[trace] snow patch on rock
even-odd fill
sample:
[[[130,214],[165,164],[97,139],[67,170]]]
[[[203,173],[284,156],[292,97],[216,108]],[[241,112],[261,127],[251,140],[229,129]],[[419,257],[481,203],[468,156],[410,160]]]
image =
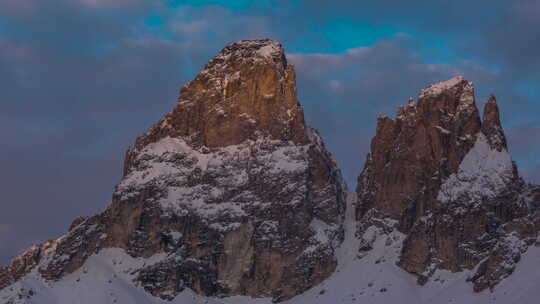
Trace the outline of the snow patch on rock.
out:
[[[306,156],[309,145],[298,146],[293,144],[289,145],[276,140],[264,139],[250,140],[238,145],[210,150],[204,147],[199,149],[192,147],[181,138],[166,137],[155,143],[150,144],[137,154],[136,167],[117,187],[117,192],[124,199],[128,199],[141,191],[150,184],[159,189],[163,189],[161,197],[156,198],[165,212],[181,215],[193,212],[211,221],[217,221],[221,217],[238,220],[248,215],[245,208],[264,208],[265,204],[251,193],[239,193],[236,198],[226,199],[222,197],[228,190],[241,188],[250,182],[250,176],[257,175],[270,178],[283,178],[287,175],[304,177],[299,180],[305,180],[308,163]],[[212,227],[227,230],[227,225],[221,223]],[[305,186],[300,183],[289,185],[300,189]],[[211,182],[205,183],[203,176],[211,177]],[[200,178],[201,182],[194,184],[189,180]],[[301,198],[293,197],[290,203],[293,204]],[[230,223],[230,229],[238,227],[234,223]]]
[[[263,57],[271,57],[274,55],[279,53],[280,51],[280,46],[274,43],[271,43],[260,48],[256,53]]]
[[[513,175],[513,164],[510,154],[505,150],[499,151],[492,149],[483,133],[478,133],[476,143],[464,158],[460,165],[457,172],[449,176],[447,180],[442,184],[437,199],[444,203],[452,202],[465,197],[469,203],[480,202],[482,198],[494,198],[512,181]]]
[[[436,83],[430,84],[427,88],[422,90],[419,97],[434,96],[440,95],[443,92],[448,90],[463,81],[464,78],[461,76],[457,76],[448,80]]]

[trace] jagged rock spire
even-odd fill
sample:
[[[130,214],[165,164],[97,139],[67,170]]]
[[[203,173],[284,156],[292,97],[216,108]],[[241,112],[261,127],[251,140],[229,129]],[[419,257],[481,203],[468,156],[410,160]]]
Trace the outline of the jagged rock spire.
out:
[[[481,121],[475,104],[473,84],[462,77],[455,77],[449,80],[433,84],[420,92],[417,104],[410,97],[406,105],[398,108],[396,119],[384,117],[378,119],[376,134],[371,143],[371,153],[363,173],[359,176],[358,191],[360,193],[357,214],[359,218],[377,202],[380,211],[396,219],[407,218],[402,221],[404,228],[412,225],[416,216],[420,216],[429,201],[416,196],[426,185],[438,182],[457,170],[464,156],[473,145],[481,128]],[[418,205],[412,207],[413,202]]]
[[[502,127],[499,114],[499,110],[495,96],[491,95],[488,100],[485,104],[484,109],[482,125],[482,131],[486,136],[491,147],[499,151],[506,150],[507,148],[506,138]]]
[[[496,232],[506,223],[527,215],[527,207],[521,200],[523,184],[517,173],[516,167],[506,149],[506,140],[500,123],[498,106],[493,95],[486,104],[482,122],[475,101],[473,84],[459,76],[434,84],[421,91],[416,104],[409,99],[408,104],[397,109],[397,118],[393,120],[387,117],[378,119],[377,129],[365,167],[358,179],[358,201],[357,218],[360,222],[359,236],[363,233],[362,229],[374,222],[381,223],[390,218],[396,226],[385,228],[390,231],[397,228],[406,235],[398,265],[409,272],[418,275],[420,283],[425,283],[437,268],[455,271],[473,268],[494,249],[507,247],[506,240]],[[475,290],[481,290],[499,281],[508,274],[503,265],[514,265],[512,257],[497,253],[473,279]]]

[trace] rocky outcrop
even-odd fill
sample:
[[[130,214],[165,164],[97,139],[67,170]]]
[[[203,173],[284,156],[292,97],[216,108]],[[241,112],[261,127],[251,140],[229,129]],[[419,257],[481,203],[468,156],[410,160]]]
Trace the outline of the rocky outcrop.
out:
[[[47,250],[52,242],[46,242],[46,243],[38,245],[33,246],[22,253],[12,260],[10,264],[2,267],[0,267],[0,290],[12,284],[30,272],[34,268],[37,266],[45,250]]]
[[[516,167],[507,151],[506,141],[500,121],[497,103],[493,95],[485,105],[482,121],[475,104],[473,85],[459,76],[446,81],[434,84],[421,91],[416,104],[411,98],[407,105],[398,109],[396,120],[384,116],[378,119],[377,132],[372,141],[365,167],[358,179],[358,205],[356,216],[362,227],[378,218],[392,220],[394,228],[405,234],[399,266],[407,271],[417,275],[420,283],[425,283],[438,268],[455,272],[478,267],[475,275],[470,279],[477,291],[493,286],[512,272],[521,252],[527,248],[522,242],[525,237],[529,245],[539,232],[535,225],[536,213],[531,192],[534,187],[525,185],[518,175]],[[526,238],[522,233],[514,239],[513,231],[526,230]],[[361,227],[358,233],[362,237],[363,231]]]
[[[507,150],[507,146],[506,139],[504,132],[502,128],[499,116],[499,110],[497,105],[495,96],[491,95],[486,103],[484,108],[482,128],[482,132],[486,137],[488,141],[490,146],[498,151]]]
[[[148,259],[148,263],[132,271],[134,283],[153,295],[171,300],[186,287],[206,296],[246,295],[256,297],[271,297],[276,301],[290,298],[317,284],[332,274],[336,266],[335,250],[342,242],[345,201],[345,190],[340,173],[317,133],[304,123],[303,111],[297,100],[294,67],[287,64],[281,44],[271,40],[243,40],[227,46],[190,82],[181,88],[178,104],[147,132],[137,138],[135,144],[127,153],[122,181],[116,188],[111,205],[102,213],[92,217],[76,219],[65,236],[53,241],[54,246],[39,246],[29,251],[2,270],[1,289],[34,269],[45,279],[54,281],[84,266],[87,259],[105,248],[121,248],[132,257]]]
[[[149,144],[166,137],[181,137],[186,139],[191,146],[213,148],[225,147],[242,143],[249,139],[253,140],[263,137],[292,142],[299,145],[303,145],[309,142],[304,121],[303,111],[297,100],[294,66],[287,64],[283,49],[279,43],[264,40],[246,40],[226,46],[217,56],[213,58],[195,78],[181,88],[177,105],[147,132],[138,138],[133,149],[127,152],[125,170],[129,171],[133,167],[130,163],[137,151]]]
[[[359,206],[356,217],[361,217],[376,204],[377,209],[402,223],[402,230],[409,230],[418,215],[423,214],[423,209],[429,208],[432,199],[438,192],[438,186],[445,177],[456,171],[465,155],[475,143],[476,135],[480,130],[481,124],[474,101],[473,85],[461,78],[454,78],[448,82],[434,85],[421,93],[417,105],[411,98],[406,106],[400,107],[395,120],[388,117],[378,117],[376,135],[371,144],[371,151],[368,155],[365,168],[358,180]],[[433,180],[438,180],[437,185],[433,185]]]

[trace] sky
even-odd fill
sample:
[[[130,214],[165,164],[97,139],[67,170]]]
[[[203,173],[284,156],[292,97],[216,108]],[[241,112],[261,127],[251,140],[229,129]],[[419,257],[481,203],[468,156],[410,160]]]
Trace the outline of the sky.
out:
[[[0,184],[2,189],[0,220],[0,265],[28,246],[63,234],[76,216],[96,214],[109,204],[114,187],[120,180],[125,151],[134,139],[174,106],[181,85],[193,78],[206,62],[228,44],[237,40],[266,37],[280,41],[286,50],[288,59],[296,68],[299,99],[304,108],[307,121],[320,131],[328,149],[334,154],[351,190],[362,167],[373,135],[377,115],[393,115],[397,107],[430,83],[461,75],[475,84],[478,106],[482,105],[491,92],[497,96],[511,153],[526,181],[540,183],[540,43],[540,0],[347,1],[304,0],[232,0],[208,1],[184,0],[0,0]]]

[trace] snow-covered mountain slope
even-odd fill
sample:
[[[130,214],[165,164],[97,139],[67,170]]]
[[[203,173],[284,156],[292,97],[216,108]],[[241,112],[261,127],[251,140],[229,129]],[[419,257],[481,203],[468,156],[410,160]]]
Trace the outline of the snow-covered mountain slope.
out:
[[[359,255],[360,244],[355,236],[354,203],[357,194],[350,194],[348,198],[348,210],[345,222],[345,240],[337,253],[338,267],[332,276],[310,290],[283,303],[292,304],[364,303],[373,304],[399,303],[408,304],[454,303],[483,304],[489,303],[498,304],[518,303],[529,304],[537,303],[540,292],[536,284],[540,279],[540,247],[532,247],[523,255],[512,276],[501,281],[493,291],[474,292],[466,279],[474,273],[470,271],[454,273],[438,269],[427,284],[423,286],[417,284],[413,276],[396,265],[401,251],[401,245],[404,235],[396,230],[386,232],[372,226],[363,238],[374,239],[371,250],[364,255]],[[199,296],[187,288],[170,301],[162,300],[150,295],[142,287],[133,285],[133,270],[140,269],[144,264],[149,265],[163,259],[164,255],[157,255],[150,258],[133,258],[121,249],[106,249],[90,257],[82,268],[54,283],[43,280],[37,273],[33,272],[17,283],[0,292],[0,303],[51,304],[93,304],[97,303],[140,304],[158,303],[181,304],[271,304],[271,298],[230,297],[226,298],[215,298]],[[29,293],[33,294],[27,299],[18,297]]]

